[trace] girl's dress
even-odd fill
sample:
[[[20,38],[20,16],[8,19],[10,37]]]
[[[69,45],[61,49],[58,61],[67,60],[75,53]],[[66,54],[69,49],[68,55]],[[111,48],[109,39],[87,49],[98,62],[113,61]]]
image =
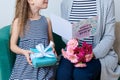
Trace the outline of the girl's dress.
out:
[[[11,80],[53,80],[54,70],[52,66],[50,67],[45,67],[35,68],[31,65],[29,65],[27,61],[25,56],[20,54],[17,54],[16,56],[16,60],[14,65],[10,79]],[[46,18],[43,16],[41,16],[41,18],[37,20],[28,20],[27,24],[25,28],[25,33],[24,37],[22,37],[20,38],[19,47],[23,49],[28,50],[31,48],[35,48],[35,44],[36,45],[40,43],[42,43],[45,47],[47,46],[49,41],[48,40],[48,24]]]

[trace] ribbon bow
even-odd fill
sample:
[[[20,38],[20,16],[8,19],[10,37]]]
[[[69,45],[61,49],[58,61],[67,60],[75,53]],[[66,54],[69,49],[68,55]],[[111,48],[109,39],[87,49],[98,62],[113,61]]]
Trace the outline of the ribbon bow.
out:
[[[52,47],[54,44],[51,40],[49,44],[46,48],[42,45],[44,44],[39,43],[41,44],[36,45],[36,49],[31,49],[33,48],[29,49],[35,54],[31,54],[30,56],[32,60],[34,58],[47,57],[55,57],[55,56],[52,50]]]

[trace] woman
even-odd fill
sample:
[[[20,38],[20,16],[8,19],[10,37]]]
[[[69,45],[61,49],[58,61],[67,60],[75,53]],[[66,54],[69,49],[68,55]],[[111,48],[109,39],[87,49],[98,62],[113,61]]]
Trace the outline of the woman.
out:
[[[114,52],[113,47],[112,48],[115,38],[114,33],[115,23],[114,6],[114,1],[112,0],[63,0],[62,3],[61,14],[63,18],[71,22],[72,23],[77,22],[81,20],[87,19],[91,17],[96,16],[98,17],[96,29],[96,33],[90,40],[91,36],[87,39],[82,40],[85,41],[89,40],[89,42],[94,42],[92,43],[91,43],[93,47],[93,51],[94,57],[91,61],[87,63],[87,67],[82,68],[80,67],[78,68],[74,67],[72,63],[66,59],[62,57],[58,68],[57,75],[57,80],[100,80],[116,80],[119,78],[120,74],[120,68],[118,65],[118,57],[116,53]]]

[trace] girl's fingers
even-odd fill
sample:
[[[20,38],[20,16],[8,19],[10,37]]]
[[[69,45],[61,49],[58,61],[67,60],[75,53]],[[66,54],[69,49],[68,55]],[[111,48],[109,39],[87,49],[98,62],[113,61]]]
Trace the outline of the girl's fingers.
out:
[[[32,62],[30,58],[28,57],[27,56],[27,60],[30,65],[32,65]]]
[[[31,51],[28,51],[29,54],[35,54]]]

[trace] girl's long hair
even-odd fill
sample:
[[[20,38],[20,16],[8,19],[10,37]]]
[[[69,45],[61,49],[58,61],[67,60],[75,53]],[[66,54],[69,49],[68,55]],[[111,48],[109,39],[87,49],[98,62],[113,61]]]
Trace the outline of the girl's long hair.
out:
[[[27,22],[29,14],[30,8],[28,3],[27,0],[17,0],[16,3],[15,16],[13,21],[13,23],[15,19],[18,18],[18,23],[17,27],[19,27],[20,31],[19,30],[19,35],[22,36],[24,35],[24,32],[25,26]]]

